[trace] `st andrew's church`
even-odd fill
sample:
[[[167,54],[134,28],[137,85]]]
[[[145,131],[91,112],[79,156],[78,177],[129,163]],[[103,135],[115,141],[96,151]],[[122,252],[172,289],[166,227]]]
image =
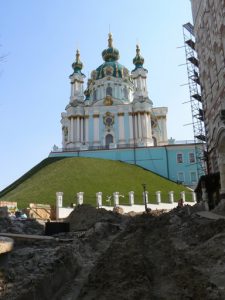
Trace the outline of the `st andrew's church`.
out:
[[[61,116],[62,132],[62,150],[55,146],[49,156],[54,157],[87,157],[117,160],[140,166],[176,182],[180,182],[189,186],[195,186],[199,177],[198,166],[196,162],[195,144],[183,142],[179,144],[170,139],[168,144],[167,131],[167,107],[153,107],[153,103],[148,96],[147,77],[148,72],[144,66],[144,59],[141,55],[139,46],[136,47],[136,54],[133,60],[134,68],[131,72],[118,62],[119,58],[119,52],[113,45],[112,33],[108,35],[108,47],[102,53],[103,63],[91,72],[91,77],[87,81],[87,87],[84,88],[85,75],[81,72],[83,65],[80,59],[80,54],[77,49],[75,62],[72,64],[73,72],[70,76],[71,93],[69,102]]]
[[[119,63],[119,50],[113,46],[112,34],[109,32],[108,43],[108,48],[102,51],[102,56],[104,63],[91,72],[91,77],[87,83],[87,87],[84,91],[84,82],[85,76],[82,72],[83,65],[80,59],[80,54],[77,49],[75,62],[72,64],[73,72],[70,76],[71,88],[71,94],[69,104],[65,107],[66,112],[62,113],[62,142],[64,151],[76,149],[86,150],[93,149],[107,149],[154,146],[160,146],[168,144],[166,117],[167,111],[167,107],[154,108],[153,104],[148,95],[147,82],[147,77],[148,71],[143,67],[144,59],[141,55],[139,46],[136,47],[136,55],[133,60],[134,68],[130,73],[128,69]]]

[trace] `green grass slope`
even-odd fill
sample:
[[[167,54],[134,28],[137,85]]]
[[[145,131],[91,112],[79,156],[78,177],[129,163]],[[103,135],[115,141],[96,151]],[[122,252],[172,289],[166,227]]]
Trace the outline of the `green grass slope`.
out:
[[[175,200],[180,199],[180,192],[185,189],[187,197],[191,199],[189,190],[184,187],[143,169],[139,167],[117,161],[113,161],[101,159],[85,158],[67,158],[62,160],[56,161],[46,165],[34,172],[14,188],[3,195],[0,195],[0,200],[9,201],[17,201],[19,209],[27,207],[29,203],[42,203],[55,204],[56,192],[64,192],[64,196],[63,205],[66,206],[76,202],[76,193],[81,191],[84,192],[84,202],[91,204],[96,205],[96,199],[95,194],[100,191],[103,192],[103,204],[109,204],[105,201],[107,195],[112,195],[113,192],[118,191],[126,197],[120,199],[120,204],[128,204],[128,191],[135,191],[135,203],[142,203],[142,183],[146,183],[146,188],[149,192],[149,202],[155,203],[155,191],[162,191],[162,201],[167,202],[168,198],[168,191],[175,191]]]
[[[38,164],[31,169],[22,176],[15,181],[11,184],[1,191],[0,192],[0,199],[6,194],[10,192],[10,191],[14,189],[29,178],[36,173],[41,169],[46,166],[50,164],[65,158],[66,157],[49,157],[43,160]]]

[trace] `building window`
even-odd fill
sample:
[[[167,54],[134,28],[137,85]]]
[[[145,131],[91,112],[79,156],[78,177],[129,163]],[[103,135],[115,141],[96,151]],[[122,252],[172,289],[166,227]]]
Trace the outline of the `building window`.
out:
[[[183,182],[184,184],[184,173],[182,172],[178,172],[177,181],[182,184]]]
[[[112,96],[112,87],[108,86],[106,90],[106,96]]]
[[[128,99],[128,92],[127,87],[124,87],[123,90],[124,98],[127,99]]]
[[[183,154],[181,153],[177,153],[177,163],[183,163]]]
[[[190,154],[189,152],[189,162],[191,163],[195,163],[195,155],[192,151]]]
[[[196,183],[197,181],[197,176],[196,172],[190,172],[190,177],[191,183]]]

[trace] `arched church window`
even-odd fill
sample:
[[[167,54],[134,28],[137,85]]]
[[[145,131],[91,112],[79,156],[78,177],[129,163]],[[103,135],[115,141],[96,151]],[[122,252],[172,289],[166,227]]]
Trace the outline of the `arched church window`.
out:
[[[128,92],[127,87],[124,87],[123,90],[124,98],[127,99],[128,99]]]
[[[107,95],[112,96],[112,87],[108,86],[106,90],[106,97]]]
[[[96,101],[97,99],[97,92],[98,91],[94,90],[93,95],[93,101]]]

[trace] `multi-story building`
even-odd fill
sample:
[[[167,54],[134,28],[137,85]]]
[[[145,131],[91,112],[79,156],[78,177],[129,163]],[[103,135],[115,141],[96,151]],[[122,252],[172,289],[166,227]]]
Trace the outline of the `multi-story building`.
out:
[[[195,48],[198,54],[199,66],[199,71],[205,124],[206,136],[208,151],[208,161],[209,173],[220,173],[220,185],[221,183],[220,195],[221,199],[225,199],[225,0],[191,0],[194,26],[195,42]]]

